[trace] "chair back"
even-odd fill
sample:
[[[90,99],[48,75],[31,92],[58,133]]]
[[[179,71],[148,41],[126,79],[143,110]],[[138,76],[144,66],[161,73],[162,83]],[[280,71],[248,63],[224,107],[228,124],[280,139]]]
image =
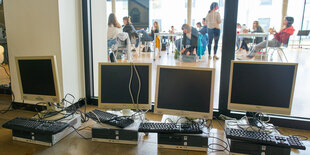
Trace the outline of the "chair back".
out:
[[[289,41],[290,37],[289,37],[286,44],[284,44],[283,42],[282,47],[287,48],[289,44]]]

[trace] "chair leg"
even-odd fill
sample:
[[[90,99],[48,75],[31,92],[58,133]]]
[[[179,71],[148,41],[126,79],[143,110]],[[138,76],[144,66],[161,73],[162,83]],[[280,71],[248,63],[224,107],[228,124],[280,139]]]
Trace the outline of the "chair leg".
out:
[[[288,61],[288,60],[284,52],[280,47],[279,50],[280,51],[281,51],[286,61],[287,63]]]
[[[282,58],[280,54],[279,50],[277,50],[278,56],[279,56],[281,61],[283,62]]]

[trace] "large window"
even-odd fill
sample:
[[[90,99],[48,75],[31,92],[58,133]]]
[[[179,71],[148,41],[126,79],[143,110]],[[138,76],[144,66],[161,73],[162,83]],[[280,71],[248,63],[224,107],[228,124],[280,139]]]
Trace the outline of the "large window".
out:
[[[246,0],[239,0],[238,13],[238,18],[237,22],[243,25],[245,24],[247,28],[252,29],[252,25],[253,21],[259,21],[260,24],[266,33],[268,30],[268,28],[274,28],[278,30],[281,28],[282,16],[282,2],[281,0],[271,1],[270,2],[265,0],[250,0],[252,1]]]
[[[118,21],[122,26],[123,24],[123,17],[128,16],[128,0],[116,0],[116,3],[115,8],[117,11],[115,13]],[[106,11],[107,9],[107,19],[112,12],[112,3],[111,1],[113,0],[107,0],[106,7],[107,5]]]
[[[154,21],[158,21],[160,25],[162,31],[168,32],[168,31],[172,25],[173,26],[178,30],[176,31],[181,31],[181,26],[184,24],[187,17],[187,9],[185,5],[187,0],[150,0],[150,10],[149,27],[151,28],[153,24],[152,24]]]
[[[193,0],[193,3],[195,1],[196,4],[194,8],[194,3],[193,5],[192,12],[192,21],[194,21],[194,23],[192,23],[192,26],[196,27],[196,23],[198,22],[202,22],[202,20],[204,17],[205,19],[207,15],[209,10],[210,10],[210,6],[213,2],[217,2],[219,5],[219,12],[221,16],[222,19],[221,30],[223,29],[224,10],[224,6],[225,0],[210,0],[212,1],[203,0]]]
[[[289,0],[287,14],[287,16],[290,16],[294,18],[293,26],[295,30],[294,34],[289,38],[289,44],[294,46],[290,46],[287,48],[282,47],[283,50],[288,59],[288,62],[298,63],[298,68],[295,87],[295,91],[292,103],[292,107],[291,116],[300,117],[309,117],[307,109],[309,109],[310,107],[307,103],[310,99],[309,95],[305,95],[310,93],[310,84],[309,80],[304,80],[310,78],[310,74],[307,74],[310,69],[309,63],[307,63],[310,56],[309,52],[305,49],[300,49],[295,46],[299,43],[300,37],[296,35],[301,28],[302,22],[303,22],[303,30],[309,29],[308,24],[307,26],[310,16],[309,9],[309,4],[306,4],[305,9],[306,7],[304,18],[304,20],[302,21],[303,12],[305,0]],[[253,30],[252,25],[253,21],[257,20],[266,33],[269,28],[274,28],[278,33],[281,29],[282,23],[283,21],[282,16],[282,11],[283,1],[279,0],[268,1],[266,0],[255,0],[251,1],[245,0],[239,0],[238,15],[238,23],[239,23],[251,31]],[[276,51],[270,50],[264,57],[263,61],[271,61],[282,62]],[[237,59],[241,55],[245,55],[244,50],[240,50],[241,52],[237,51],[236,55]],[[302,37],[302,44],[307,46],[307,41],[309,37]],[[254,57],[253,61],[262,61],[258,54],[258,57]],[[253,47],[249,41],[248,47],[251,52],[251,46]],[[273,39],[274,35],[269,35],[269,40]],[[241,43],[238,40],[237,43]],[[283,58],[283,55],[280,56]],[[285,62],[285,58],[283,61]]]
[[[229,1],[219,0],[214,2],[219,2],[220,9],[219,9],[224,24],[224,8],[227,7],[229,11],[236,11],[234,5],[239,5],[237,12],[230,14],[225,13],[230,18],[225,19],[229,26],[225,25],[225,29],[226,35],[219,39],[227,42],[225,45],[219,47],[219,56],[223,55],[220,61],[216,61],[215,63],[208,63],[208,67],[216,68],[214,100],[214,108],[220,108],[220,113],[232,116],[236,116],[227,109],[227,91],[225,87],[228,83],[226,78],[229,73],[229,68],[230,62],[233,58],[232,50],[234,41],[234,34],[230,33],[235,31],[235,26],[233,22],[237,22],[245,25],[248,29],[252,30],[252,22],[258,20],[265,32],[270,28],[275,28],[278,32],[281,28],[283,14],[282,10],[283,2],[282,0],[255,0],[251,1],[245,0],[239,0],[238,3],[234,0]],[[272,120],[281,120],[282,125],[291,127],[303,121],[298,120],[293,117],[299,117],[306,121],[310,120],[306,110],[310,108],[307,102],[309,101],[310,87],[310,81],[309,83],[310,74],[307,74],[310,69],[309,63],[307,63],[310,56],[308,48],[298,48],[292,45],[298,43],[299,37],[295,35],[301,28],[301,24],[303,23],[302,30],[309,30],[310,26],[310,14],[309,12],[310,4],[307,0],[306,7],[304,4],[305,0],[289,0],[287,15],[295,17],[295,22],[293,25],[296,31],[290,39],[290,45],[288,48],[283,48],[289,62],[298,62],[298,70],[296,80],[292,111],[291,115],[278,118],[272,116]],[[163,0],[149,0],[149,27],[152,27],[153,21],[158,21],[162,31],[168,31],[172,25],[179,31],[181,31],[181,25],[187,22],[187,0],[171,0],[167,1]],[[193,26],[204,18],[209,10],[210,5],[213,1],[196,0],[192,0],[192,13],[191,22]],[[122,17],[128,15],[128,1],[121,0],[116,2],[116,14],[120,21],[121,22]],[[94,93],[91,96],[98,96],[98,81],[94,81],[93,89]],[[309,36],[303,38],[302,45],[310,45],[305,41],[309,40]],[[275,59],[265,59],[262,61],[281,61],[277,58]],[[305,6],[304,20],[302,20],[304,6]],[[156,67],[156,63],[153,63],[153,72]],[[108,7],[111,7],[111,2],[107,1]],[[94,72],[97,70],[97,66],[93,66]],[[107,8],[108,15],[112,9]],[[224,3],[232,5],[224,7]],[[149,62],[153,62],[153,58],[150,58]],[[169,61],[169,59],[160,59],[165,61]],[[270,34],[269,39],[274,38]],[[257,59],[253,61],[261,61],[261,59]],[[235,14],[237,14],[237,21],[235,21],[236,17]],[[154,81],[151,87],[155,86]],[[221,34],[224,31],[222,27]],[[166,64],[170,64],[170,62],[165,62]],[[222,76],[219,75],[222,70]],[[152,91],[153,95],[155,93],[153,89]],[[277,53],[272,56],[276,57]],[[223,48],[224,52],[221,52]]]
[[[310,1],[308,0],[307,1],[305,6],[304,8],[305,0],[289,0],[287,14],[289,16],[293,16],[295,20],[294,22],[294,26],[295,30],[296,31],[292,37],[290,37],[290,44],[297,46],[299,45],[299,41],[301,38],[301,45],[310,46],[310,36],[304,36],[300,38],[300,36],[297,36],[297,33],[300,29],[301,31],[301,25],[303,24],[302,30],[310,30]],[[304,19],[302,22],[303,11],[305,7],[304,18]]]

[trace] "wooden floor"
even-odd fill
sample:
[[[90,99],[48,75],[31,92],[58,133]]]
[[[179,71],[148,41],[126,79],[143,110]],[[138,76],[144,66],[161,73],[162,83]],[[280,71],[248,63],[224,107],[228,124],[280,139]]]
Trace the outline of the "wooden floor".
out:
[[[69,135],[52,147],[49,147],[15,141],[12,140],[12,135],[11,130],[5,129],[0,126],[0,155],[28,155],[32,154],[71,155],[100,154],[123,155],[133,155],[137,154],[142,155],[154,155],[158,154],[167,155],[171,154],[174,155],[200,155],[205,154],[216,155],[229,154],[227,151],[223,152],[210,150],[206,152],[188,151],[168,149],[157,149],[157,139],[156,134],[149,134],[149,136],[145,136],[144,134],[139,135],[139,141],[138,145],[114,144],[109,143],[93,142],[90,140],[86,140],[82,138],[75,132],[74,132]],[[22,110],[15,110],[9,112],[5,114],[0,114],[0,125],[11,119],[17,116],[31,117],[36,113]],[[310,138],[310,131],[299,130],[284,128],[280,128],[280,132],[285,135],[304,135]],[[213,121],[213,127],[210,131],[210,136],[215,136],[220,138],[225,139],[223,130],[219,124],[215,121]],[[0,109],[4,109],[7,108],[10,102],[9,96],[0,96]],[[155,114],[149,112],[146,117],[147,119],[156,121],[160,121],[163,116]],[[309,155],[310,153],[310,149],[305,150],[307,151],[292,150],[292,155],[296,154]],[[90,137],[91,132],[89,128],[80,131],[80,133],[86,137]],[[93,121],[89,120],[89,121],[83,124],[81,128],[94,125]],[[216,143],[220,143],[219,141],[214,139],[210,138],[209,143],[215,142]],[[98,107],[92,106],[88,106],[87,111],[94,109]],[[310,148],[310,142],[306,141],[305,143],[308,148]]]

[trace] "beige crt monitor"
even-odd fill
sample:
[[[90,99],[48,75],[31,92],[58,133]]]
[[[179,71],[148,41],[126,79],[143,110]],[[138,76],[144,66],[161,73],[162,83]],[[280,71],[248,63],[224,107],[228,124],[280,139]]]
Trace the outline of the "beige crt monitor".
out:
[[[251,112],[271,113],[278,114],[290,114],[292,106],[292,101],[294,92],[296,76],[298,64],[296,63],[263,62],[243,61],[231,61],[230,83],[229,87],[228,108],[230,110],[235,110]]]
[[[155,99],[155,106],[154,113],[165,114],[195,118],[212,119],[213,115],[213,107],[214,87],[214,83],[215,69],[213,68],[187,67],[175,66],[158,66],[157,69],[156,92]]]
[[[20,92],[23,100],[30,100],[35,101],[46,102],[59,103],[61,99],[60,98],[60,91],[58,75],[56,64],[56,56],[26,56],[24,57],[16,57],[17,75],[20,88]]]
[[[99,83],[98,106],[99,108],[120,110],[125,109],[142,109],[146,110],[151,109],[151,103],[152,67],[152,63],[99,63]],[[130,87],[132,91],[132,99],[129,90]],[[137,100],[139,90],[139,99]],[[139,80],[141,84],[139,88],[139,86]],[[131,83],[131,85],[128,84]]]

